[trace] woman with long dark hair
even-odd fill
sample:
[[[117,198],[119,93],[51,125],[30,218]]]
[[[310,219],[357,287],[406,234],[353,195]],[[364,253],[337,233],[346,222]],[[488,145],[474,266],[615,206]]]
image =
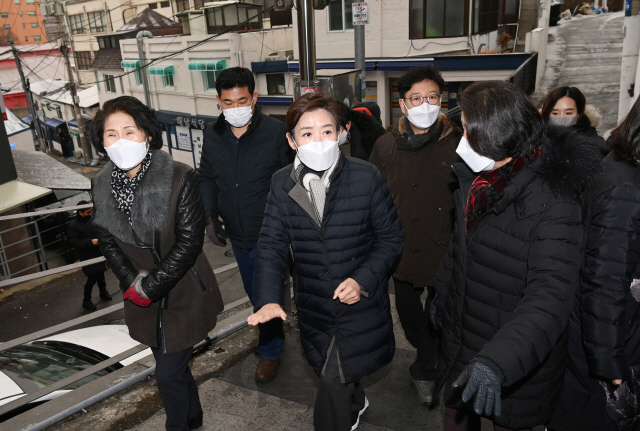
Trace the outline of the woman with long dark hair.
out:
[[[575,134],[563,129],[564,135],[546,136],[541,116],[524,93],[514,84],[503,81],[486,81],[469,86],[459,97],[464,135],[457,150],[464,162],[452,166],[460,180],[460,189],[455,192],[456,226],[445,258],[436,277],[435,286],[437,294],[432,303],[432,321],[435,327],[441,326],[443,339],[435,393],[444,386],[445,426],[446,431],[480,430],[480,416],[492,419],[495,430],[519,430],[530,429],[549,420],[560,391],[566,356],[566,326],[578,283],[582,248],[581,197],[600,166],[600,155],[596,143],[575,139]]]
[[[125,299],[124,306],[125,320],[132,338],[150,347],[156,360],[156,377],[167,415],[166,430],[183,431],[195,429],[202,425],[203,417],[196,384],[188,365],[194,345],[204,339],[215,326],[218,314],[224,307],[213,271],[202,250],[205,226],[204,212],[196,171],[188,166],[174,161],[168,153],[162,150],[162,130],[153,111],[133,97],[123,96],[106,102],[94,118],[91,131],[92,142],[104,148],[111,159],[93,182],[94,220],[102,253],[119,281]]]
[[[608,152],[605,142],[598,134],[597,129],[601,121],[601,116],[599,112],[593,105],[587,104],[584,94],[577,87],[561,86],[551,91],[546,98],[540,112],[545,123],[552,126],[561,126],[568,127],[587,136],[596,140],[605,154]]]
[[[613,130],[608,141],[611,152],[604,160],[604,176],[588,198],[583,226],[587,236],[584,268],[576,305],[570,321],[570,361],[565,377],[562,396],[549,427],[559,431],[574,431],[637,430],[640,423],[640,164],[640,98],[621,124]]]

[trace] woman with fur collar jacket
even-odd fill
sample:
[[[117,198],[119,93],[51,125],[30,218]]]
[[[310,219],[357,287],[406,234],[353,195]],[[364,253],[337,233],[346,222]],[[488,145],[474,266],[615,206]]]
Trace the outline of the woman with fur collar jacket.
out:
[[[442,346],[436,383],[436,394],[444,385],[445,431],[480,430],[480,415],[493,421],[495,430],[526,430],[548,421],[560,393],[567,352],[566,328],[578,284],[583,243],[581,197],[600,168],[600,153],[594,142],[565,128],[545,133],[541,116],[524,93],[514,84],[503,81],[487,81],[472,85],[459,96],[464,134],[457,151],[464,161],[453,166],[460,181],[460,189],[455,192],[456,222],[452,240],[434,283],[437,295],[432,304],[432,324],[442,327]]]
[[[196,384],[188,366],[194,345],[204,339],[215,326],[218,314],[224,307],[213,271],[202,250],[205,224],[203,206],[196,172],[186,165],[174,161],[170,155],[162,150],[162,130],[152,111],[135,98],[124,96],[106,102],[94,118],[91,133],[93,142],[104,147],[111,160],[93,182],[94,220],[102,252],[119,281],[125,298],[124,305],[125,320],[132,338],[151,347],[156,361],[156,377],[167,415],[166,428],[172,431],[184,431],[201,427],[203,416]]]

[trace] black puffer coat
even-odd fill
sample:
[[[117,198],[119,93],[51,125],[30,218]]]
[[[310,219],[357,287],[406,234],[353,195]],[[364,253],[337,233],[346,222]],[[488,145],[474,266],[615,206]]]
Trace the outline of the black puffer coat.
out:
[[[94,231],[90,217],[83,217],[78,214],[74,220],[68,225],[67,236],[70,244],[75,249],[78,256],[81,260],[93,259],[102,256],[99,245],[94,245],[92,242],[93,239],[97,239],[96,232]],[[83,273],[88,276],[101,273],[106,271],[106,267],[104,262],[100,262],[95,264],[82,267]]]
[[[316,223],[313,207],[305,189],[297,183],[291,166],[278,171],[273,178],[258,246],[256,278],[256,310],[269,303],[281,303],[286,259],[290,244],[293,251],[294,263],[294,290],[303,347],[310,365],[320,375],[331,342],[334,337],[345,382],[350,382],[374,372],[391,361],[395,350],[388,286],[389,271],[400,255],[403,242],[402,228],[390,194],[378,170],[367,162],[341,156],[331,178],[321,227]],[[363,288],[361,300],[352,306],[332,299],[336,288],[347,278],[355,279]]]
[[[604,159],[604,177],[589,198],[584,221],[586,240],[586,249],[583,274],[577,302],[570,320],[569,361],[562,396],[550,424],[551,428],[561,431],[600,430],[618,430],[617,426],[606,411],[605,392],[599,381],[630,378],[629,367],[640,365],[640,292],[630,289],[632,280],[640,278],[640,168],[613,151]]]
[[[262,223],[263,216],[272,175],[277,171],[290,163],[292,152],[286,137],[287,130],[285,124],[261,112],[257,106],[248,129],[239,140],[238,149],[235,155],[227,136],[224,114],[220,115],[215,123],[204,131],[204,142],[199,170],[200,184],[206,217],[221,217],[231,239],[244,242],[257,242]]]
[[[204,212],[196,172],[187,165],[174,161],[169,154],[161,150],[151,149],[152,155],[151,164],[135,190],[131,214],[132,227],[126,215],[117,209],[117,202],[111,192],[112,162],[108,163],[93,182],[94,220],[101,249],[110,267],[120,282],[122,292],[128,290],[141,269],[150,273],[141,282],[142,289],[153,302],[149,307],[141,307],[129,301],[124,302],[125,320],[132,338],[151,347],[161,347],[165,353],[174,353],[191,347],[206,337],[216,324],[217,316],[224,306],[214,273],[202,249],[204,238]]]
[[[572,133],[564,136],[553,135],[542,143],[542,155],[514,175],[506,187],[502,198],[495,207],[477,219],[468,232],[465,231],[465,212],[468,193],[475,176],[464,163],[453,165],[462,186],[455,193],[457,217],[455,230],[445,258],[437,275],[435,284],[438,294],[447,297],[443,322],[443,340],[442,355],[438,364],[437,391],[446,384],[444,399],[448,406],[472,412],[472,402],[462,404],[460,392],[451,390],[451,383],[471,361],[478,360],[491,367],[502,380],[502,416],[490,418],[501,426],[514,429],[530,428],[548,421],[560,391],[566,356],[566,327],[579,279],[583,238],[581,226],[582,214],[579,198],[600,168],[600,156],[596,143]]]

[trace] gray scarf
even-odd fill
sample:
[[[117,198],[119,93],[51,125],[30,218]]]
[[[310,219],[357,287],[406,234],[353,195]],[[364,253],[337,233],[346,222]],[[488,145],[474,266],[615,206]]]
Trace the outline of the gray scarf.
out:
[[[309,193],[311,200],[317,219],[321,225],[323,217],[327,192],[329,187],[329,182],[330,176],[336,165],[339,157],[330,168],[323,172],[314,171],[302,163],[296,157],[295,166],[296,177],[298,181]]]

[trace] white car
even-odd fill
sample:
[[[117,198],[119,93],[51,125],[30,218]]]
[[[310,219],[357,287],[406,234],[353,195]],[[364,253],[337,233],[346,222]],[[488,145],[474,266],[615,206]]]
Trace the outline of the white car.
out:
[[[0,406],[5,404],[72,375],[132,348],[140,344],[129,337],[127,325],[101,325],[58,334],[0,351]],[[150,354],[150,349],[146,349],[114,365],[71,384],[60,390],[55,391],[1,417],[0,422],[46,401],[53,399],[109,373],[132,363]]]

